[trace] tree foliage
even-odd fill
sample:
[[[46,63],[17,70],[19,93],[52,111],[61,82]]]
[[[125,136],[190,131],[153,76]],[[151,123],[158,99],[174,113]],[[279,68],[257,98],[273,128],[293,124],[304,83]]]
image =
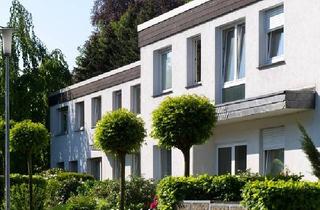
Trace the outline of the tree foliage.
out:
[[[78,82],[111,70],[136,61],[140,59],[140,51],[138,45],[138,40],[137,25],[168,11],[185,3],[189,0],[171,0],[167,1],[149,0],[140,0],[136,1],[132,0],[96,0],[93,10],[92,23],[95,28],[95,30],[86,42],[83,47],[79,48],[80,54],[77,58],[76,62],[77,66],[73,72],[73,81]]]
[[[152,131],[151,136],[159,140],[159,146],[169,149],[173,147],[177,148],[183,152],[185,159],[185,176],[189,175],[190,148],[194,145],[202,144],[205,143],[212,134],[216,121],[216,114],[215,107],[206,97],[194,95],[184,95],[176,97],[167,97],[152,114]]]
[[[95,131],[94,138],[95,144],[100,148],[107,154],[109,153],[114,154],[119,158],[120,162],[120,171],[121,175],[120,182],[120,202],[119,209],[124,210],[124,203],[125,199],[124,195],[125,191],[125,158],[126,154],[136,152],[139,150],[146,134],[144,126],[143,120],[130,111],[123,109],[119,109],[112,112],[107,113],[98,123]]]
[[[302,134],[302,138],[301,142],[302,148],[304,152],[307,156],[310,162],[312,167],[313,173],[319,180],[320,178],[320,152],[318,151],[311,138],[308,134],[305,128],[300,124],[299,123],[299,128]]]
[[[18,152],[24,156],[27,160],[29,180],[29,191],[30,205],[30,209],[34,209],[35,204],[33,201],[32,177],[33,173],[32,166],[32,159],[33,155],[37,155],[41,153],[42,149],[48,145],[49,141],[49,133],[43,124],[39,123],[35,123],[29,120],[24,120],[24,121],[16,123],[10,132],[11,150]]]

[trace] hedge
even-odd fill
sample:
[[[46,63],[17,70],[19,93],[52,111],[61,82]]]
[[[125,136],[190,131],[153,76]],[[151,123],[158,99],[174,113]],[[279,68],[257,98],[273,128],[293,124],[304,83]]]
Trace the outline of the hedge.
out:
[[[215,176],[203,175],[195,177],[166,177],[160,181],[157,187],[157,194],[159,198],[159,208],[162,210],[173,210],[178,203],[184,200],[208,200],[231,201],[241,201],[241,194],[243,188],[247,182],[259,180],[259,181],[272,180],[293,180],[297,181],[301,179],[301,176],[295,175],[279,175],[275,177],[266,177],[255,174],[245,173],[240,175],[235,176],[229,175]]]
[[[242,194],[243,200],[241,203],[249,209],[252,210],[313,210],[320,210],[320,183],[305,182],[293,181],[273,181],[267,180],[265,181],[256,181],[247,183],[244,188]]]

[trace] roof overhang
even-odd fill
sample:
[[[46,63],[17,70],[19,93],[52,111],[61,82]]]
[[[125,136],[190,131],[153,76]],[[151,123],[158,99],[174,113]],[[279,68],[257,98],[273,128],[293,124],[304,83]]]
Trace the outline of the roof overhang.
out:
[[[269,117],[297,112],[308,110],[311,110],[315,108],[315,90],[287,90],[277,93],[275,93],[258,97],[245,99],[223,104],[218,105],[216,106],[218,119],[218,124],[232,123],[233,122]]]

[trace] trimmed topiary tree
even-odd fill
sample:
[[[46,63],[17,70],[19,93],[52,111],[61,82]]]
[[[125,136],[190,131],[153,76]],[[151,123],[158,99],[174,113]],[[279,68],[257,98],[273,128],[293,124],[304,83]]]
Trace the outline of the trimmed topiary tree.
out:
[[[34,203],[33,204],[32,175],[33,173],[32,168],[32,156],[38,154],[42,149],[48,145],[49,141],[49,133],[44,125],[40,123],[35,123],[29,120],[27,120],[20,122],[16,123],[10,131],[10,140],[11,142],[10,146],[12,151],[16,151],[24,155],[27,161],[28,168],[29,182],[29,198],[30,210],[33,209]]]
[[[189,176],[190,170],[190,150],[193,145],[197,145],[205,143],[210,136],[211,136],[216,123],[216,114],[215,107],[206,97],[195,95],[184,95],[176,97],[167,97],[152,114],[152,137],[158,139],[161,147],[169,149],[175,147],[183,152],[185,163],[185,176]]]
[[[125,109],[118,109],[118,110],[105,114],[102,119],[98,123],[95,132],[94,136],[94,140],[97,147],[101,148],[106,154],[114,154],[119,158],[120,162],[120,172],[121,176],[120,181],[120,210],[124,210],[124,204],[125,182],[125,158],[126,154],[138,151],[140,148],[146,134],[144,127],[144,123],[142,119],[138,117],[134,114]]]
[[[308,134],[304,127],[300,124],[299,123],[299,128],[302,134],[302,138],[301,142],[302,148],[304,152],[307,156],[310,162],[312,167],[313,173],[319,180],[320,178],[320,152],[318,151],[311,138]]]

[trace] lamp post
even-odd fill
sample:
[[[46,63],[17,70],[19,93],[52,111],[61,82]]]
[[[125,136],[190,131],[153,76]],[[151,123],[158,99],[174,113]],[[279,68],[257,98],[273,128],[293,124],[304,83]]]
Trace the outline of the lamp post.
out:
[[[10,77],[9,66],[9,58],[11,54],[12,40],[13,29],[11,28],[0,28],[0,33],[2,36],[3,54],[5,58],[5,192],[6,210],[10,210],[10,161],[9,140],[10,118],[9,111],[9,107],[10,106],[9,99],[9,93],[10,89],[9,88]]]

